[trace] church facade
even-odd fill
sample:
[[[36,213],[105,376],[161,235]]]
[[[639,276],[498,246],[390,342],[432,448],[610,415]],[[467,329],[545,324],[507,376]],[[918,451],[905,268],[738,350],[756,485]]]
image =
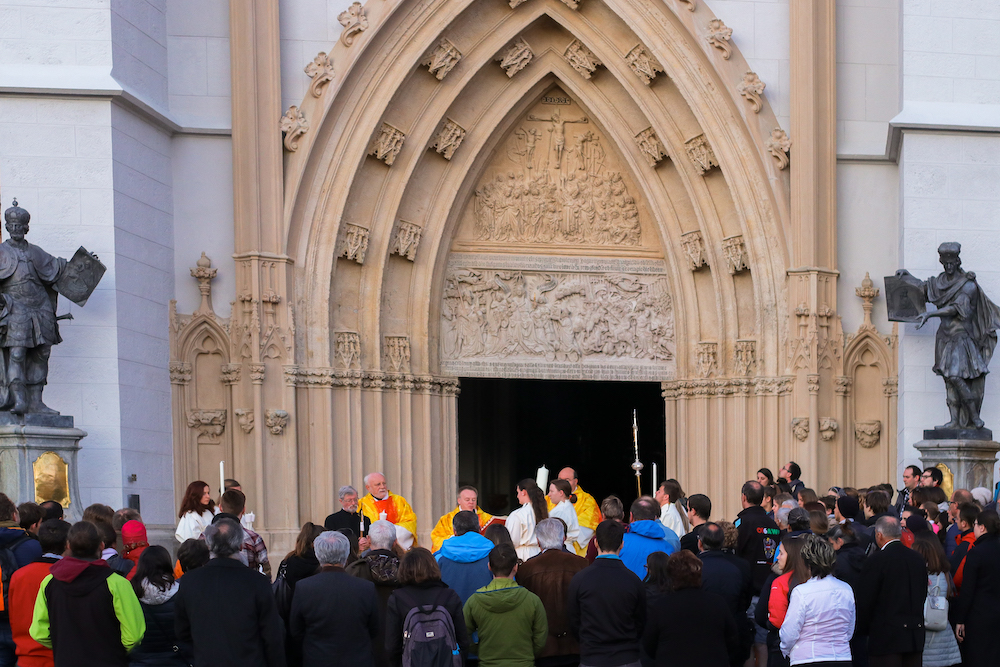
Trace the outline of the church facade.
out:
[[[171,524],[180,492],[194,478],[218,486],[220,464],[243,485],[260,529],[280,544],[291,544],[303,520],[319,520],[334,507],[337,488],[377,469],[417,510],[422,543],[437,517],[452,508],[460,476],[458,420],[462,377],[659,383],[664,409],[666,475],[716,500],[723,515],[736,514],[739,485],[760,467],[798,461],[811,488],[899,481],[923,429],[947,421],[943,382],[932,373],[934,328],[888,323],[881,279],[903,266],[922,278],[938,273],[936,248],[943,240],[963,243],[963,262],[989,294],[999,294],[1000,194],[1000,12],[969,1],[561,0],[243,0],[0,3],[8,29],[0,75],[0,188],[32,213],[31,241],[67,257],[81,244],[100,255],[110,270],[85,311],[78,308],[53,354],[47,400],[89,433],[80,455],[81,502],[118,505],[138,493],[148,523]],[[998,384],[989,378],[982,418],[992,427],[1000,413]]]

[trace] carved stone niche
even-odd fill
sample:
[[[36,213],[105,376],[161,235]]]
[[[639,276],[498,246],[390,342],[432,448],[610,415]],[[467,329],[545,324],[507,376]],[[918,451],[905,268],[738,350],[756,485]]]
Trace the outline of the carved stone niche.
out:
[[[630,67],[635,73],[646,85],[650,85],[656,77],[657,72],[664,72],[663,68],[654,57],[649,54],[645,47],[640,44],[634,47],[626,54],[625,58]]]
[[[694,271],[708,264],[707,256],[702,235],[698,229],[681,235],[681,242],[683,251],[688,260],[690,270]]]
[[[730,274],[735,274],[739,272],[750,268],[745,244],[742,235],[736,235],[723,239],[722,245],[728,268]]]
[[[288,422],[289,414],[287,411],[279,409],[269,409],[265,411],[265,425],[272,435],[281,435]]]
[[[819,430],[822,440],[829,441],[833,439],[839,426],[838,422],[832,418],[822,418],[820,421]]]
[[[855,423],[855,437],[858,444],[863,448],[870,449],[879,444],[881,431],[881,420],[868,420],[866,421],[859,421]]]
[[[712,373],[718,371],[717,354],[718,345],[714,342],[699,342],[697,345],[697,350],[696,354],[698,375],[702,378],[707,378],[711,377]]]
[[[200,436],[209,442],[218,442],[220,437],[224,432],[227,419],[227,411],[224,409],[207,410],[203,409],[188,410],[188,426],[198,431]]]
[[[663,158],[668,157],[665,148],[657,136],[652,127],[650,127],[637,134],[635,138],[636,144],[645,156],[650,166],[655,167]]]
[[[687,141],[685,144],[687,154],[691,160],[700,175],[708,172],[711,168],[720,166],[711,146],[703,133]]]
[[[510,79],[511,78],[526,67],[535,55],[528,44],[524,39],[520,37],[508,47],[495,59],[505,71]]]
[[[458,63],[461,59],[462,55],[458,48],[448,39],[442,38],[428,56],[421,64],[428,67],[429,72],[435,76],[439,81],[444,79],[447,75]]]
[[[389,254],[396,254],[411,261],[415,261],[416,251],[421,239],[422,229],[419,225],[403,220],[399,220],[393,239]]]
[[[808,417],[796,417],[792,419],[791,425],[793,434],[798,441],[803,442],[807,440],[810,428],[810,422]]]
[[[368,245],[369,237],[369,230],[353,223],[345,223],[345,228],[340,255],[356,262],[363,265]]]
[[[578,40],[574,40],[566,49],[564,56],[568,63],[579,73],[586,79],[590,79],[598,67],[604,65],[591,50]]]

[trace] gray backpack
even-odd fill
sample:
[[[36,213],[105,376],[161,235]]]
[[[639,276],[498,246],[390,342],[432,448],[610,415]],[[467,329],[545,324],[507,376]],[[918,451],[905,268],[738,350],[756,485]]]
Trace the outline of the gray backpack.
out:
[[[427,605],[414,605],[406,615],[403,625],[403,644],[402,667],[462,667],[463,659],[457,641],[454,625],[449,611],[442,605],[436,603]],[[414,601],[408,601],[397,590],[396,594],[409,604]]]

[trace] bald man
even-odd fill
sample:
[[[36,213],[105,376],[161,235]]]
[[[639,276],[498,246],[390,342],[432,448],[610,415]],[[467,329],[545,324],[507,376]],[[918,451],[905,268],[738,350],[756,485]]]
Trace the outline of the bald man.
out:
[[[481,530],[494,517],[478,507],[478,492],[476,488],[471,486],[464,486],[459,489],[456,508],[450,512],[441,517],[431,534],[432,542],[431,552],[435,553],[440,549],[444,541],[454,536],[453,519],[461,511],[469,511],[476,512]]]
[[[589,543],[601,519],[600,508],[594,497],[579,487],[576,470],[567,466],[559,472],[558,478],[568,481],[577,500],[573,506],[578,518],[580,530],[577,543],[585,555]],[[546,495],[546,499],[550,512],[554,505]]]
[[[358,510],[373,523],[381,519],[387,520],[396,526],[398,544],[408,550],[417,545],[417,522],[416,517],[409,503],[403,497],[390,493],[385,477],[380,471],[367,474],[364,479],[365,487],[368,492],[359,501]]]

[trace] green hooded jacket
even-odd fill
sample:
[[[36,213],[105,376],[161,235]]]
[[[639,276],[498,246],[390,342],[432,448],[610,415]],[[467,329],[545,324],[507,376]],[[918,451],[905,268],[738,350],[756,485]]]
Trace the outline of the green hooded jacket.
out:
[[[537,596],[508,578],[496,578],[489,584],[479,589],[469,598],[464,607],[465,621],[469,632],[478,631],[479,640],[471,652],[478,655],[481,667],[533,667],[535,658],[544,648],[548,633],[546,615],[542,602]]]

